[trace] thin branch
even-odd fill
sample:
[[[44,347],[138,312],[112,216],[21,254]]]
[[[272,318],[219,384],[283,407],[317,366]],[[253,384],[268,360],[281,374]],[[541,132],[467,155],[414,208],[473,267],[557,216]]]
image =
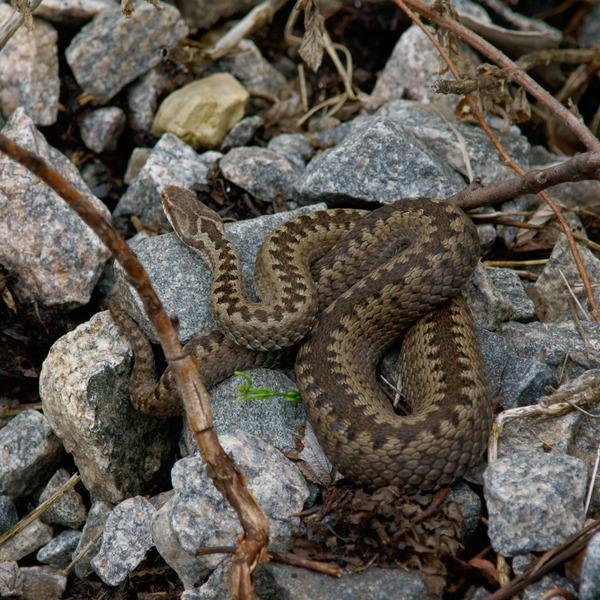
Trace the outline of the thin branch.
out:
[[[268,543],[268,525],[265,515],[247,487],[243,476],[221,446],[213,427],[210,397],[200,378],[197,366],[192,358],[184,354],[176,332],[157,295],[143,267],[129,247],[103,215],[61,175],[35,154],[23,148],[5,136],[0,134],[0,150],[33,172],[61,196],[94,231],[111,251],[126,272],[129,280],[140,296],[146,312],[156,331],[167,361],[173,372],[183,403],[189,425],[194,434],[203,460],[207,465],[207,473],[220,493],[225,497],[236,512],[244,531],[232,560],[231,580],[232,584],[231,594],[235,598],[256,598],[251,576],[252,572],[263,556]]]
[[[0,25],[0,50],[2,50],[8,41],[25,22],[26,18],[24,14],[13,8],[14,12]],[[31,3],[29,11],[29,15],[41,4],[42,0],[31,0]]]

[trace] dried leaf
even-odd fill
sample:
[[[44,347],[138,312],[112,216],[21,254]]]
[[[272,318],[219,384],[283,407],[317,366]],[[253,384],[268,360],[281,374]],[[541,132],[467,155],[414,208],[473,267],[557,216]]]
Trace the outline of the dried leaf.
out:
[[[318,8],[317,0],[307,0],[304,5],[304,24],[305,32],[299,50],[299,54],[308,67],[316,72],[320,66],[323,58],[324,41],[323,37],[324,31],[323,19]]]
[[[331,476],[333,467],[321,447],[310,424],[307,423],[302,441],[303,448],[297,457],[304,462],[303,472],[309,471],[312,476],[308,478],[314,482],[326,487],[333,483]],[[341,478],[337,474],[336,479]]]

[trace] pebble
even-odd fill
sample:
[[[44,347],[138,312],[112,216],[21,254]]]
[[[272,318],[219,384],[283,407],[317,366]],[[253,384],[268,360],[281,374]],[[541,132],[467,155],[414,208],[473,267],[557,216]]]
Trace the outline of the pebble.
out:
[[[19,28],[2,49],[0,56],[0,110],[7,119],[19,106],[29,115],[35,124],[45,126],[55,123],[58,113],[60,88],[57,41],[57,32],[51,24],[36,18],[34,22],[34,31],[30,32],[24,27]],[[7,20],[14,11],[10,4],[0,3],[0,22]]]
[[[555,573],[550,573],[539,580],[529,585],[521,592],[520,596],[521,600],[539,600],[549,593],[551,589],[564,589],[575,595],[576,591],[567,579]],[[531,553],[525,555],[515,556],[512,562],[512,567],[515,575],[520,576],[530,565],[534,557]],[[549,600],[565,600],[565,596],[557,593],[551,594]]]
[[[34,12],[34,15],[55,23],[71,25],[83,23],[89,21],[99,13],[107,10],[111,10],[115,8],[114,0],[44,0],[37,8]]]
[[[53,536],[52,528],[36,519],[3,544],[0,548],[0,561],[17,561],[37,550],[49,542]]]
[[[188,34],[188,29],[176,8],[169,4],[162,5],[160,10],[147,3],[138,3],[132,15],[128,17],[123,16],[120,7],[101,12],[75,35],[65,53],[66,59],[80,87],[99,103],[106,103],[126,85],[156,65],[161,61],[160,48],[172,46]]]
[[[55,568],[47,566],[35,566],[20,569],[23,579],[23,590],[21,600],[59,600],[62,598],[67,586],[67,576]]]
[[[123,501],[114,508],[106,522],[100,550],[91,561],[91,566],[105,584],[115,586],[124,581],[127,577],[140,563],[153,545],[150,524],[155,511],[151,503],[140,495]]]
[[[122,109],[115,107],[105,107],[90,112],[81,117],[79,124],[80,135],[87,148],[98,154],[107,151],[112,151],[116,149],[119,138],[124,129],[126,121],[126,116]]]
[[[80,494],[76,490],[72,489],[62,496],[59,500],[43,513],[41,520],[47,524],[56,525],[73,529],[77,529],[85,523],[87,515],[87,511]],[[39,505],[47,500],[70,479],[70,475],[67,470],[61,468],[56,471],[49,481],[39,497]]]
[[[254,197],[267,202],[272,202],[278,199],[283,200],[292,199],[293,189],[298,173],[294,165],[285,158],[270,150],[257,147],[239,147],[231,150],[220,160],[219,166],[226,179],[250,193]]]
[[[124,183],[127,185],[131,185],[148,159],[153,149],[143,147],[134,148],[130,157],[124,177]]]
[[[266,148],[287,159],[290,163],[296,167],[299,172],[303,171],[307,162],[313,155],[315,151],[307,137],[301,134],[286,134],[280,134],[271,138]]]
[[[500,403],[505,409],[532,405],[549,389],[555,387],[558,382],[554,369],[534,358],[527,358],[510,356],[507,362],[502,382],[502,388],[500,394]]]
[[[18,521],[18,517],[15,505],[11,497],[4,495],[0,495],[0,534],[3,533],[9,529]]]
[[[78,556],[103,529],[107,520],[114,506],[101,500],[95,500],[90,508],[87,520],[82,532],[79,542],[73,553],[73,557]],[[87,577],[93,572],[91,566],[91,561],[98,552],[101,545],[101,535],[80,559],[74,567],[74,572],[78,578],[83,579]]]
[[[226,152],[238,146],[244,146],[251,141],[258,129],[264,125],[264,119],[257,115],[253,115],[244,118],[231,128],[221,143],[219,150],[222,152]]]
[[[71,308],[88,303],[110,253],[91,230],[57,194],[28,170],[0,153],[0,213],[3,217],[0,221],[0,263],[18,276],[13,288],[20,298],[40,303],[48,307]],[[19,108],[12,115],[2,130],[3,134],[44,159],[81,192],[104,217],[109,218],[110,214],[105,205],[91,194],[74,164],[58,151],[50,146],[23,109]]]
[[[74,552],[79,542],[81,535],[80,531],[68,529],[63,531],[51,540],[38,551],[35,558],[41,563],[64,569],[70,564]]]
[[[600,596],[600,533],[596,533],[588,543],[580,574],[580,581],[579,594],[580,600],[597,600]]]
[[[97,498],[115,503],[141,492],[170,458],[174,442],[173,427],[175,423],[140,414],[131,405],[129,397],[129,377],[132,361],[128,344],[119,333],[108,312],[101,312],[57,340],[50,350],[43,364],[40,379],[40,394],[45,415],[65,447],[72,455],[86,489]]]
[[[248,91],[229,73],[217,73],[188,84],[170,94],[161,104],[156,114],[152,128],[152,134],[158,137],[167,132],[174,134],[194,148],[212,148],[218,146],[232,127],[242,119],[249,97]]]
[[[0,563],[0,597],[4,598],[9,597],[18,597],[22,596],[23,590],[23,576],[16,561],[4,561]]]
[[[531,450],[520,449],[490,464],[484,474],[484,493],[489,513],[488,535],[495,551],[504,556],[512,556],[534,551],[542,552],[559,545],[581,528],[584,520],[583,504],[587,485],[587,468],[584,462],[574,457]]]

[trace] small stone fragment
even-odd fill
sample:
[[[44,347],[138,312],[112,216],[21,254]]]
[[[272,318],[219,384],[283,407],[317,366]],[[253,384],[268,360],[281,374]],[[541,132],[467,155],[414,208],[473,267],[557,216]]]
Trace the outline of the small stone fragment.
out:
[[[23,590],[23,576],[16,561],[5,561],[0,563],[0,597],[4,598],[9,597],[21,597]]]
[[[96,315],[55,342],[43,364],[40,377],[40,394],[45,413],[68,452],[72,453],[84,485],[90,493],[99,499],[115,502],[141,492],[168,460],[174,442],[172,429],[176,423],[144,415],[136,411],[131,404],[128,384],[131,365],[131,354],[126,341],[120,334],[107,311]]]
[[[41,563],[57,567],[63,569],[68,566],[71,561],[73,553],[79,542],[81,535],[80,531],[68,529],[63,531],[57,536],[51,540],[38,551],[36,555],[37,560]]]
[[[128,574],[132,572],[143,559],[149,549],[153,546],[151,530],[151,521],[155,511],[154,507],[144,497],[138,496],[124,501],[115,507],[108,518],[105,527],[100,550],[92,560],[91,565],[94,570],[107,585],[115,586],[125,580]]]
[[[195,0],[192,2],[183,2],[181,8],[183,16],[191,29],[209,29],[211,25],[215,24],[221,19],[233,16],[239,13],[243,13],[247,12],[254,6],[260,2],[260,0],[220,0],[217,3],[212,0]]]
[[[92,95],[100,103],[106,103],[126,85],[161,61],[160,48],[172,46],[187,35],[188,29],[176,8],[169,4],[162,5],[160,10],[147,3],[136,4],[135,10],[131,16],[125,17],[119,7],[100,13],[74,37],[65,53],[67,61],[78,83],[84,91]]]
[[[158,138],[165,132],[173,133],[194,148],[211,148],[217,146],[223,139],[228,131],[243,117],[249,95],[245,88],[229,73],[217,73],[191,83],[170,94],[161,104],[155,118],[151,132]]]
[[[41,520],[48,524],[61,526],[73,529],[77,529],[85,523],[87,512],[80,494],[76,490],[72,489],[42,514]],[[39,504],[41,504],[50,498],[61,487],[70,479],[70,475],[66,469],[59,469],[54,474],[47,484],[39,499]]]
[[[11,538],[0,547],[0,561],[17,561],[31,553],[47,543],[52,539],[52,528],[36,518],[35,520]]]
[[[115,8],[114,0],[44,0],[37,8],[34,12],[34,15],[51,22],[63,24],[76,24],[89,21],[99,13],[107,10],[111,10]]]
[[[269,202],[279,199],[287,200],[293,197],[293,187],[298,175],[296,168],[285,158],[269,150],[258,147],[240,147],[230,150],[220,161],[219,166],[225,178],[248,192],[259,199]]]
[[[221,143],[219,150],[222,152],[226,152],[233,148],[246,145],[253,137],[258,129],[264,125],[264,119],[257,115],[252,115],[254,116],[245,117],[235,125],[233,127],[225,137]]]
[[[17,512],[13,501],[10,496],[0,495],[0,534],[5,532],[17,522],[18,518]]]
[[[554,370],[547,365],[534,358],[510,357],[507,363],[502,383],[500,398],[501,405],[505,408],[511,408],[532,405],[546,392],[547,388],[556,386],[558,382]]]
[[[493,549],[504,556],[511,556],[533,551],[544,551],[559,545],[581,528],[585,517],[583,507],[587,484],[587,467],[582,460],[569,456],[521,449],[488,465],[484,475],[484,493],[489,513],[489,525],[488,532]]]
[[[56,466],[63,456],[64,452],[59,440],[52,430],[47,418],[42,414],[34,410],[27,410],[14,417],[7,425],[0,430],[0,492],[14,498],[18,498],[31,493],[44,482],[48,472]]]
[[[21,573],[23,576],[23,591],[22,600],[60,600],[65,592],[67,583],[67,576],[54,567],[45,566],[43,567],[33,567],[21,568]]]
[[[152,151],[152,148],[140,147],[136,147],[131,154],[124,177],[124,181],[126,185],[131,185],[148,159]]]
[[[311,145],[309,140],[302,134],[281,134],[271,138],[267,146],[268,149],[285,158],[301,172],[304,168],[307,160],[311,158],[316,151]]]
[[[97,538],[98,535],[104,528],[107,519],[113,509],[113,505],[97,499],[92,505],[89,511],[87,520],[82,532],[79,542],[73,553],[73,557],[78,556],[88,545],[95,537],[96,540],[76,564],[74,570],[77,577],[83,579],[92,573],[91,561],[98,552],[101,545],[101,537]]]
[[[8,41],[0,53],[0,111],[7,119],[17,107],[21,107],[31,118],[35,124],[46,126],[55,123],[58,111],[60,84],[58,67],[57,33],[52,25],[39,19],[34,19],[34,31],[30,32],[22,26]],[[0,3],[0,22],[4,21],[15,11],[9,4]]]
[[[579,594],[580,600],[597,600],[600,596],[600,534],[596,533],[588,543],[586,553],[580,575],[580,581]]]
[[[566,590],[575,596],[575,590],[568,580],[554,572],[553,572],[530,584],[521,592],[520,596],[521,600],[539,600],[545,596],[550,590],[558,588]],[[536,560],[533,554],[529,553],[524,555],[515,556],[512,561],[512,568],[516,576],[522,575],[533,563]],[[557,600],[562,600],[566,597],[561,594],[557,593],[550,596]]]
[[[91,150],[96,153],[115,150],[120,136],[124,129],[126,121],[126,116],[122,109],[115,107],[106,107],[89,112],[80,118],[79,125],[80,134],[85,145]]]

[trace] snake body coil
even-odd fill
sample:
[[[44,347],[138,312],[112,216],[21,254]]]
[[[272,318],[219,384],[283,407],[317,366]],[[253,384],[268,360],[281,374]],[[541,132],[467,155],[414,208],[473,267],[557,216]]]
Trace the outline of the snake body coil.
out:
[[[479,259],[479,244],[475,226],[459,209],[437,200],[411,200],[389,205],[372,212],[338,209],[309,213],[285,224],[267,238],[256,261],[255,280],[262,303],[253,303],[246,298],[237,257],[223,230],[217,215],[199,203],[191,193],[171,186],[162,192],[165,211],[178,236],[211,263],[214,272],[212,310],[221,330],[201,335],[187,343],[186,350],[198,356],[206,386],[220,381],[237,369],[277,363],[282,348],[297,342],[308,333],[298,352],[295,367],[296,377],[311,423],[330,460],[344,476],[364,486],[396,485],[409,492],[434,489],[455,479],[476,463],[485,447],[492,419],[481,354],[470,313],[459,293]],[[149,343],[116,314],[119,324],[126,328],[137,358],[131,385],[133,403],[145,413],[167,415],[181,409],[169,369],[157,385],[151,380]],[[377,365],[386,351],[403,337],[400,368],[403,395],[410,414],[396,414],[377,379]]]

